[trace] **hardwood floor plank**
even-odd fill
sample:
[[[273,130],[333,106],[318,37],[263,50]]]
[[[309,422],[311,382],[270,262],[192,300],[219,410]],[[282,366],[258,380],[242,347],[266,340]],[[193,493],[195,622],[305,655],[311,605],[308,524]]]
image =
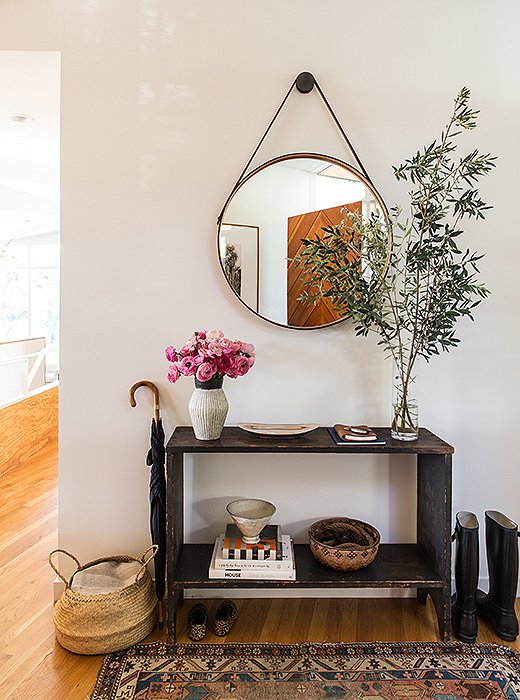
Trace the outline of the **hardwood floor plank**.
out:
[[[309,598],[304,598],[294,601],[297,606],[297,612],[295,622],[292,631],[292,642],[303,642],[309,639],[309,633],[314,607],[314,600]]]
[[[244,599],[246,600],[237,601],[238,617],[234,625],[230,636],[234,641],[246,643],[249,642],[259,642],[261,639],[263,625],[271,603],[270,599]]]
[[[272,599],[269,606],[266,614],[260,635],[259,642],[268,642],[274,639],[277,639],[277,634],[280,624],[280,619],[283,613],[284,603],[287,608],[290,605],[291,601],[284,601],[281,599]]]
[[[297,622],[298,610],[298,599],[292,599],[288,600],[278,599],[282,604],[277,606],[278,623],[273,636],[269,637],[264,633],[264,641],[268,642],[275,639],[281,643],[290,643],[294,640],[293,631]]]
[[[10,532],[3,542],[0,545],[0,567],[5,566],[13,562],[22,555],[27,553],[34,546],[41,544],[44,539],[47,544],[51,541],[57,542],[56,534],[57,520],[55,513],[49,513],[39,518],[35,518],[26,526],[22,526],[15,532]]]
[[[54,629],[52,623],[52,618],[42,613],[33,624],[30,630],[26,630],[20,637],[14,640],[10,646],[13,653],[9,661],[2,666],[2,673],[0,681],[0,698],[10,698],[15,690],[32,671],[49,653],[54,641]]]

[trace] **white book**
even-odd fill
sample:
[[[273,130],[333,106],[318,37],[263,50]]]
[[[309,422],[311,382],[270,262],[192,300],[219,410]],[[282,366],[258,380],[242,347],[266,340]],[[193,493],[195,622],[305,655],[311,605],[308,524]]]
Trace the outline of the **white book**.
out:
[[[220,569],[210,568],[208,578],[211,579],[223,579],[246,580],[262,580],[291,581],[296,580],[296,573],[295,569],[290,571],[286,570],[277,571],[242,569]]]
[[[268,570],[273,571],[292,570],[294,567],[294,557],[291,539],[289,535],[282,535],[282,560],[269,559],[263,560],[232,560],[219,557],[219,555],[222,551],[224,535],[220,535],[215,545],[214,551],[215,559],[214,568],[219,569],[239,569]]]
[[[296,580],[296,571],[293,563],[292,569],[286,570],[248,568],[244,569],[235,566],[235,562],[228,560],[228,568],[224,569],[219,569],[215,568],[215,554],[218,548],[220,538],[217,538],[215,544],[212,558],[210,564],[208,575],[209,579],[272,580]]]

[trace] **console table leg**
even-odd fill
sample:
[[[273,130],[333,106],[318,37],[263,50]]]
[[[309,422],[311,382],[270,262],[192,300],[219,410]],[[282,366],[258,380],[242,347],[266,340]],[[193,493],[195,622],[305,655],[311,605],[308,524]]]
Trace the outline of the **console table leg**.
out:
[[[450,588],[444,589],[432,589],[429,591],[435,607],[437,615],[439,630],[439,635],[442,641],[449,641],[451,637],[451,601]]]
[[[177,563],[184,540],[183,526],[184,518],[184,462],[182,454],[168,455],[167,466],[166,522],[166,555],[168,612],[167,621],[167,634],[169,642],[176,642],[176,619],[178,603],[183,595],[183,591],[174,589],[175,571]]]
[[[184,597],[184,592],[181,590],[176,590],[168,600],[168,616],[167,641],[170,643],[176,643],[177,618],[178,608]]]
[[[451,521],[452,499],[452,463],[451,454],[419,454],[417,458],[418,462],[417,501],[417,543],[432,564],[443,583],[442,588],[433,588],[429,590],[437,612],[440,638],[445,642],[450,638],[451,608]],[[418,589],[419,601],[423,595],[422,589]]]
[[[176,617],[175,594],[173,595],[169,594],[167,600],[167,641],[174,644],[176,636]]]

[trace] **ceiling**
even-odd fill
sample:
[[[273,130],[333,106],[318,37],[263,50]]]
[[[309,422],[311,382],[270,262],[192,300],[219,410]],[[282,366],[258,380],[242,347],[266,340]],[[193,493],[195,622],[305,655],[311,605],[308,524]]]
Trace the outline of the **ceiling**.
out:
[[[59,204],[60,186],[59,179],[60,157],[59,147],[60,125],[59,121],[60,97],[60,53],[54,52],[0,51],[0,244],[22,236],[59,231]],[[14,121],[12,117],[19,114],[31,116],[32,120],[26,122]]]

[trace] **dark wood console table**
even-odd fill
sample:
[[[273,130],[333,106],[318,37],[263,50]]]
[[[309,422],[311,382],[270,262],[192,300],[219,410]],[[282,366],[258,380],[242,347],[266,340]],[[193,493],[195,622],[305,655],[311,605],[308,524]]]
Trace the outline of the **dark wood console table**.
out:
[[[451,496],[453,447],[421,427],[418,441],[404,442],[391,439],[388,427],[375,429],[387,441],[385,446],[366,445],[336,446],[324,427],[302,436],[287,438],[255,436],[235,427],[225,427],[220,439],[208,442],[196,440],[192,427],[177,427],[167,443],[167,564],[168,640],[175,641],[177,607],[185,589],[236,588],[416,588],[419,601],[425,604],[428,593],[432,598],[438,618],[440,638],[446,642],[450,636],[451,545]],[[315,560],[306,544],[295,544],[296,570],[297,581],[207,579],[213,544],[184,544],[184,455],[190,453],[283,453],[384,454],[417,455],[417,542],[410,544],[382,544],[374,562],[367,568],[352,572],[337,572],[322,565]]]

